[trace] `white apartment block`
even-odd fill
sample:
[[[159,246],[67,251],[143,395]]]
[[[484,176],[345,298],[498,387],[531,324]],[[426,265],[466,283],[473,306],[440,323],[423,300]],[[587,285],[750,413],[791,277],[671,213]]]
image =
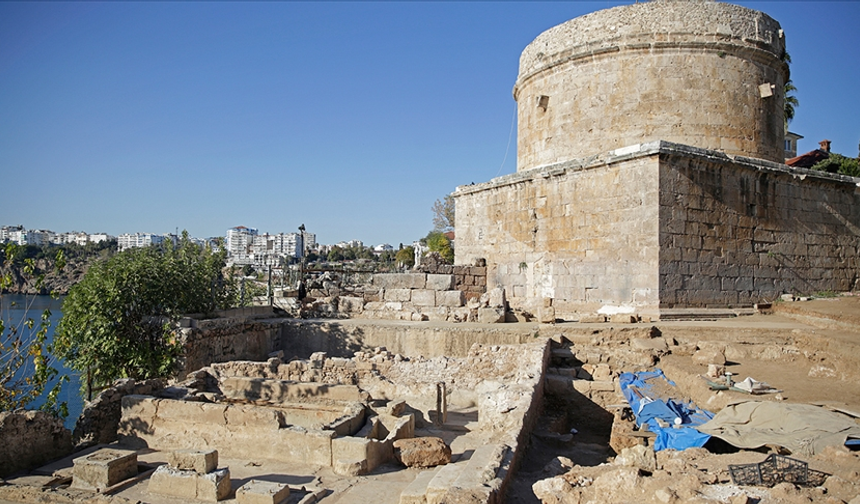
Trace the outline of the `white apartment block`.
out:
[[[286,258],[298,257],[302,257],[302,236],[298,233],[280,233],[276,235],[272,235],[268,234],[254,236],[251,248],[251,263],[257,265],[271,265],[278,266],[290,260]]]
[[[117,239],[119,252],[130,248],[141,247],[145,247],[150,245],[163,243],[171,237],[149,233],[135,233],[133,234],[128,233],[117,236]]]
[[[348,241],[342,241],[336,244],[337,247],[344,248],[354,247],[358,248],[363,247],[363,242],[360,240],[352,240]]]
[[[15,233],[17,233],[25,230],[22,226],[2,226],[0,229],[0,243],[4,243],[8,241],[18,241],[14,239],[13,240],[13,236],[20,236]]]
[[[310,233],[302,230],[302,237],[304,250],[310,250],[316,248],[317,244],[316,240],[316,236],[314,233]]]
[[[228,256],[228,260],[233,264],[251,264],[251,248],[253,244],[254,237],[258,234],[256,228],[248,228],[244,226],[238,226],[227,230],[225,244]]]
[[[108,241],[114,239],[114,237],[105,233],[94,233],[96,234],[91,234],[87,236],[89,242],[95,243],[99,243],[103,241]]]

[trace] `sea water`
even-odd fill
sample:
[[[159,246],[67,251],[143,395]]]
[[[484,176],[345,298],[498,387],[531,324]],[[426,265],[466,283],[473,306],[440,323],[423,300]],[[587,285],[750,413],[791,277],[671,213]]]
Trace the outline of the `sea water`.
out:
[[[35,324],[34,331],[37,329],[43,312],[47,309],[51,312],[50,320],[51,324],[47,333],[47,342],[52,343],[56,326],[62,317],[62,298],[54,299],[46,295],[34,295],[3,294],[0,298],[0,316],[8,326],[10,322],[26,331],[21,322],[27,318],[32,318]],[[69,381],[63,384],[58,401],[67,403],[69,414],[65,421],[66,428],[72,429],[83,408],[83,399],[80,393],[81,384],[79,375],[74,371],[66,367],[62,361],[54,361],[53,365],[58,371],[60,375],[68,376]],[[51,381],[45,389],[45,393],[30,404],[26,409],[38,409],[45,401],[47,393],[57,381],[58,377]]]

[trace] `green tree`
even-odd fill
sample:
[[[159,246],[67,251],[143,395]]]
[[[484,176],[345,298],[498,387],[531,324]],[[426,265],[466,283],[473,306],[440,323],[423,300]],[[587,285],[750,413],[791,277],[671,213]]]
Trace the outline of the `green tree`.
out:
[[[793,119],[795,115],[795,110],[799,105],[799,101],[792,93],[796,92],[797,88],[793,84],[790,78],[785,81],[783,92],[784,92],[784,132],[787,133],[789,124]],[[791,63],[791,55],[784,49],[781,56],[781,60],[789,67]]]
[[[225,253],[222,247],[219,252],[194,244],[184,232],[179,244],[160,247],[133,248],[93,264],[79,283],[72,287],[63,304],[64,315],[56,329],[56,348],[69,366],[83,374],[87,372],[93,386],[104,386],[119,378],[126,377],[141,379],[170,375],[181,349],[172,331],[179,317],[186,313],[208,313],[231,306],[235,301],[235,289],[223,276]]]
[[[790,79],[785,83],[784,90],[784,131],[788,133],[788,126],[795,116],[795,108],[799,106],[799,100],[792,93],[798,90],[793,84]]]
[[[860,160],[856,158],[851,158],[835,153],[831,153],[828,158],[821,161],[812,166],[812,170],[818,170],[846,175],[854,177],[860,177]]]
[[[11,287],[15,282],[12,274],[34,278],[37,290],[41,288],[45,275],[36,273],[35,258],[23,258],[25,248],[11,242],[2,249],[6,274],[0,276],[0,307],[4,308],[0,314],[0,411],[8,411],[25,407],[42,395],[52,380],[57,380],[49,391],[41,408],[63,417],[68,414],[67,404],[58,402],[61,387],[69,378],[60,375],[54,365],[55,361],[52,345],[47,340],[51,314],[48,308],[41,313],[38,322],[30,316],[33,297],[27,298],[23,307],[4,302],[2,293]],[[55,268],[62,269],[65,261],[62,248],[55,256]],[[11,317],[11,308],[23,311],[23,316]],[[51,293],[55,299],[57,293]]]
[[[331,262],[335,262],[344,260],[344,256],[343,249],[338,246],[333,246],[329,251],[327,255],[327,261]]]
[[[436,200],[432,206],[434,231],[444,232],[453,230],[455,227],[455,202],[452,194],[448,194],[441,200]]]
[[[426,244],[430,252],[438,252],[445,261],[452,264],[454,260],[454,251],[450,241],[444,233],[437,231],[431,231],[423,240]]]
[[[414,257],[414,249],[412,246],[408,246],[402,248],[398,250],[395,256],[395,260],[398,266],[406,268],[412,268],[415,262]]]

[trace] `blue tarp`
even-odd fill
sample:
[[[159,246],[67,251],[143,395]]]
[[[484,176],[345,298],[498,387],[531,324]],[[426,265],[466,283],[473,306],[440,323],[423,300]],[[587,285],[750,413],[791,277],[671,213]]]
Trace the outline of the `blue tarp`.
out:
[[[634,413],[637,426],[647,425],[648,429],[656,434],[654,445],[654,451],[668,449],[683,450],[687,448],[703,446],[711,436],[694,429],[714,417],[713,413],[697,408],[692,402],[684,403],[656,392],[652,385],[659,381],[668,386],[675,387],[674,382],[668,380],[660,368],[653,371],[634,373],[621,373],[620,378],[620,388]],[[659,387],[664,390],[669,387]]]

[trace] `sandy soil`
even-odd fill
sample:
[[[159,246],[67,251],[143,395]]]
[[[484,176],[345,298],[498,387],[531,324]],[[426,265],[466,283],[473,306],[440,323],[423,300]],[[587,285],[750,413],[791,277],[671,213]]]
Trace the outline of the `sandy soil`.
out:
[[[705,322],[699,321],[656,323],[664,336],[678,344],[671,352],[661,356],[657,364],[677,385],[679,395],[715,412],[727,404],[754,399],[835,406],[850,412],[860,412],[860,296],[799,302],[777,303],[773,314]],[[580,402],[566,401],[564,397],[550,397],[545,404],[544,411],[519,471],[506,496],[507,503],[539,503],[531,487],[536,482],[562,474],[570,468],[557,469],[550,464],[557,456],[566,457],[577,466],[562,476],[572,483],[563,486],[571,493],[559,492],[547,502],[583,502],[599,494],[599,502],[760,502],[764,503],[827,502],[860,502],[860,453],[835,447],[806,461],[810,469],[830,474],[826,484],[810,489],[784,484],[774,489],[733,486],[728,468],[728,464],[755,464],[765,459],[768,450],[738,450],[721,442],[709,443],[706,448],[676,452],[669,450],[657,454],[658,470],[651,474],[641,473],[635,485],[639,490],[625,489],[621,478],[616,488],[595,493],[590,487],[577,487],[576,481],[595,479],[619,467],[611,465],[616,454],[608,447],[609,431],[604,418],[584,413]],[[697,347],[718,348],[726,355],[726,368],[738,381],[750,376],[781,390],[779,394],[756,396],[730,391],[711,391],[700,375],[706,374],[707,366],[695,362],[693,356]],[[566,442],[540,435],[540,431],[567,432],[573,426],[579,433]],[[614,374],[636,370],[613,368]]]

